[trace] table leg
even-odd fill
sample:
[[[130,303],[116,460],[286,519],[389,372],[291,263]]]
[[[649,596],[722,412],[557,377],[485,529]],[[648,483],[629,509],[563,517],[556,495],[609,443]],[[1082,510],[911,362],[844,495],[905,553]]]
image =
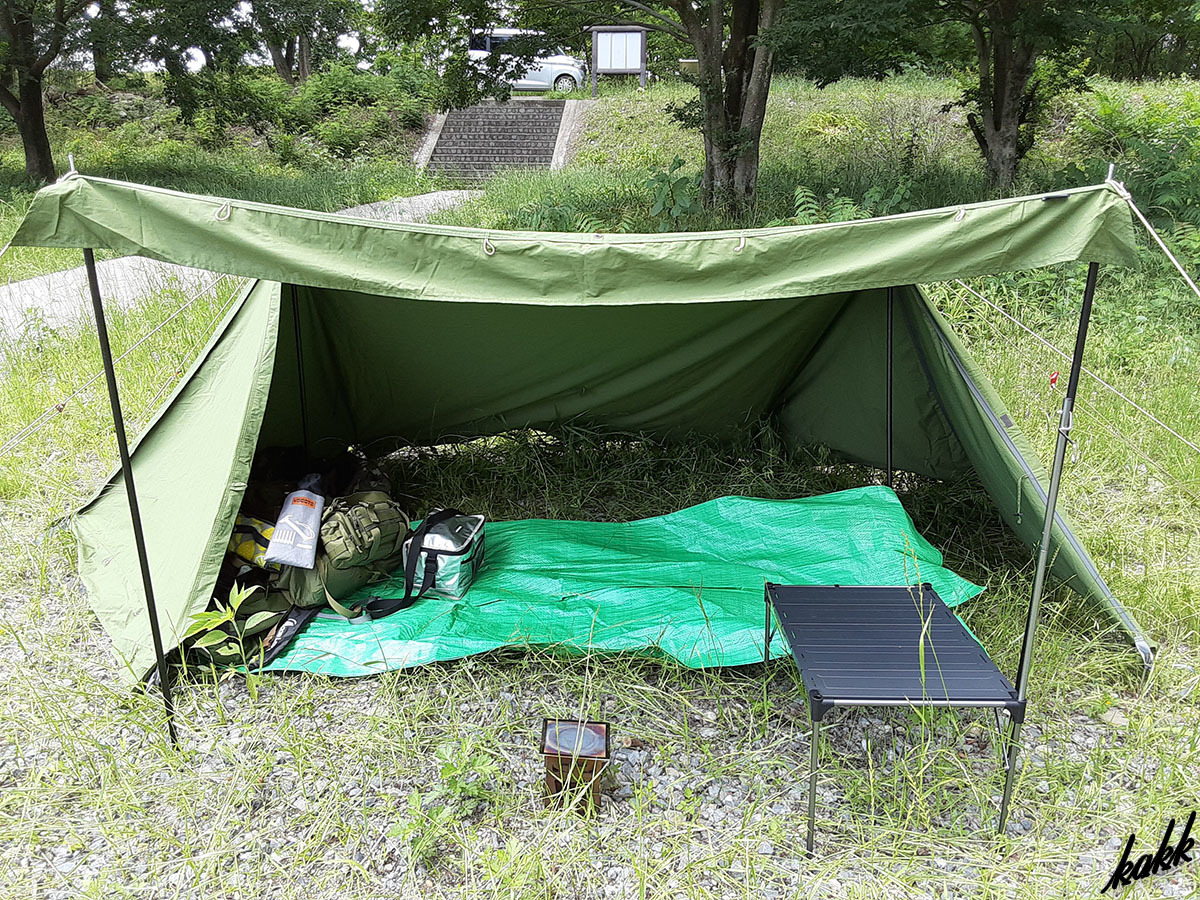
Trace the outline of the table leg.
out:
[[[819,750],[820,720],[812,717],[811,722],[812,728],[810,738],[810,764],[808,802],[808,821],[806,843],[806,850],[808,855],[812,856],[814,845],[816,804],[817,771],[819,763]]]
[[[1004,833],[1009,810],[1013,785],[1018,758],[1021,723],[1014,721],[1008,733],[1007,763],[1004,787],[998,821],[998,831],[1000,835]]]
[[[771,603],[768,595],[765,599],[765,621],[764,644],[764,664],[768,663],[770,658],[771,622]]]

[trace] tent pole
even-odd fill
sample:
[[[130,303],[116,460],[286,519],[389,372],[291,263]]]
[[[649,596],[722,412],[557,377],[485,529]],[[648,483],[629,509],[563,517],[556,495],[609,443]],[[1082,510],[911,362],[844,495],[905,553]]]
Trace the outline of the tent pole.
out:
[[[99,289],[94,253],[91,249],[84,249],[83,253],[108,391],[123,478],[125,483],[133,530],[136,550],[138,556],[164,708],[166,712],[168,733],[173,746],[178,747],[173,700],[171,694],[169,673],[164,653],[133,473],[104,310]]]
[[[1093,262],[1089,264],[1069,379],[1061,410],[1056,447],[1047,498],[1043,529],[1019,665],[1016,687],[1019,700],[1024,701],[1026,697],[1040,607],[1047,574],[1052,533],[1067,445],[1074,422],[1074,405],[1083,362],[1083,357],[1098,273],[1098,263]],[[1018,752],[1021,724],[1013,721],[1008,748],[1008,764],[999,820],[999,830],[1003,832],[1007,816]]]
[[[886,484],[889,488],[893,487],[893,376],[894,350],[894,287],[888,287],[887,292],[886,315],[886,361],[885,438]]]
[[[300,413],[303,443],[305,455],[309,453],[309,429],[307,409],[307,400],[303,357],[301,325],[300,321],[297,286],[293,284],[291,288],[291,301],[293,320],[296,358],[297,362],[298,384],[300,395]]]

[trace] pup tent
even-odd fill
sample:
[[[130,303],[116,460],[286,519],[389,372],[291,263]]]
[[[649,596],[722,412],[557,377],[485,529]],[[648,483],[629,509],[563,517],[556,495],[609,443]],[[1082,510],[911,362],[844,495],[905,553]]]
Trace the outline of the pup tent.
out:
[[[728,434],[769,416],[789,443],[826,445],[843,459],[947,480],[974,471],[1008,525],[1032,549],[1039,543],[1047,499],[1045,469],[993,389],[918,284],[1079,261],[1128,265],[1136,254],[1129,208],[1115,188],[1103,186],[835,224],[733,231],[647,235],[535,233],[388,223],[177,192],[73,174],[39,192],[13,244],[110,250],[252,278],[192,368],[134,444],[132,461],[163,643],[170,650],[209,601],[256,448],[302,446],[315,456],[387,438],[425,446],[568,422],[659,437],[683,433]],[[488,563],[464,602],[422,601],[403,613],[364,626],[319,616],[274,666],[355,675],[508,645],[551,643],[670,654],[689,665],[740,664],[762,658],[763,582],[912,584],[912,556],[948,604],[960,603],[981,590],[941,567],[941,554],[918,536],[893,491],[879,485],[794,502],[728,498],[639,523],[489,523]],[[90,601],[130,676],[145,675],[156,661],[123,478],[118,470],[74,519],[80,570]],[[1150,662],[1152,646],[1106,584],[1063,514],[1055,515],[1051,574],[1094,602]]]

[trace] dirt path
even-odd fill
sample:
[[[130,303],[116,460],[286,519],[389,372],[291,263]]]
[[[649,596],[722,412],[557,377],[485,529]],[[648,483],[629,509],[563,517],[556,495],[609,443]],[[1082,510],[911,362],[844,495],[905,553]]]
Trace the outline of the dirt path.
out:
[[[88,311],[88,288],[84,267],[72,269],[0,285],[0,331],[15,336],[21,333],[28,322],[39,320],[51,327],[66,325]],[[212,272],[160,262],[136,256],[100,261],[97,266],[102,293],[106,304],[129,305],[148,295],[167,288],[177,288],[192,293],[209,285],[219,277]],[[404,222],[420,222],[441,211],[458,205],[476,195],[478,191],[444,190],[411,197],[382,201],[341,210],[340,214],[381,221]]]

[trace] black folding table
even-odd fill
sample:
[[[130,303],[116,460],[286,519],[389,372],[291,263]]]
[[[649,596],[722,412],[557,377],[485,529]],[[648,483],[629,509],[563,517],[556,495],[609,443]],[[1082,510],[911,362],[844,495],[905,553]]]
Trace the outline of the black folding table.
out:
[[[820,725],[826,712],[836,706],[889,706],[987,708],[1006,709],[1013,723],[1023,722],[1026,703],[981,647],[928,583],[912,586],[788,586],[768,583],[765,590],[766,616],[764,659],[769,659],[773,615],[798,667],[807,694],[812,725],[806,850],[812,853],[815,829],[816,787]],[[1011,764],[1006,775],[1012,778]]]

